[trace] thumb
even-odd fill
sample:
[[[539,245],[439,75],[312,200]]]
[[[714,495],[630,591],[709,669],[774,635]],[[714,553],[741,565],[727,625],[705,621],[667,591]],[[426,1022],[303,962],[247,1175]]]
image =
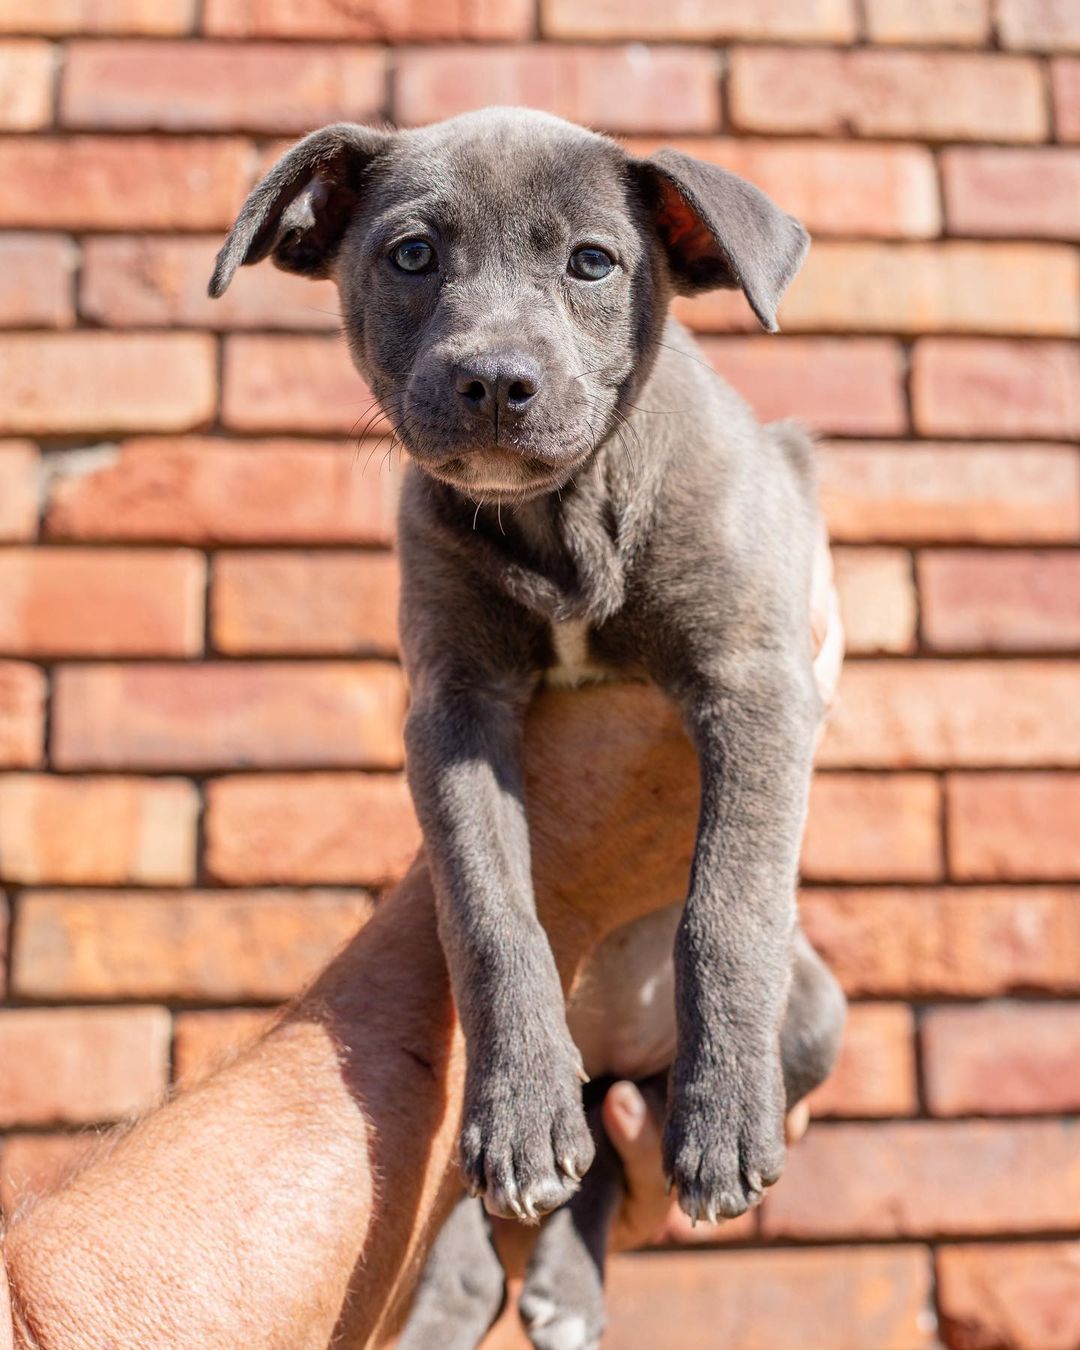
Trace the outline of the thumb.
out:
[[[620,1081],[610,1088],[602,1104],[602,1116],[605,1129],[623,1164],[630,1193],[655,1187],[660,1183],[660,1156],[661,1142],[659,1128],[638,1088],[632,1082]]]

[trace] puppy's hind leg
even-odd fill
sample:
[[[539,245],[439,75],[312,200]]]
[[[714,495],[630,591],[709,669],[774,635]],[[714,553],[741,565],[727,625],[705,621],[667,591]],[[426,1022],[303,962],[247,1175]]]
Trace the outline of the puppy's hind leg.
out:
[[[606,1324],[603,1289],[605,1257],[611,1228],[624,1197],[625,1179],[622,1163],[601,1122],[601,1104],[612,1079],[590,1083],[585,1095],[593,1100],[586,1116],[596,1142],[596,1157],[578,1192],[566,1204],[545,1218],[528,1266],[519,1303],[520,1316],[534,1350],[597,1350]],[[661,1114],[666,1073],[638,1084],[644,1095],[653,1100]]]
[[[418,1285],[408,1320],[396,1344],[396,1350],[475,1350],[502,1310],[506,1294],[504,1273],[492,1242],[482,1202],[464,1195],[446,1220],[432,1248]]]
[[[781,1031],[781,1057],[787,1107],[788,1111],[822,1082],[833,1068],[839,1052],[846,1015],[846,1000],[835,977],[801,931],[795,934],[793,968],[787,1007]]]

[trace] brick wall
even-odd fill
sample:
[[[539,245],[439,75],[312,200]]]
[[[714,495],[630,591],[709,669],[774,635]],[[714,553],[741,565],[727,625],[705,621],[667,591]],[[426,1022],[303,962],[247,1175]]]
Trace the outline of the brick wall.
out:
[[[817,1099],[818,1121],[761,1213],[674,1250],[615,1263],[611,1347],[710,1346],[1071,1350],[1080,1336],[1080,1059],[1080,451],[1080,304],[1080,6],[1073,0],[493,0],[0,0],[0,875],[8,924],[7,1005],[0,1010],[0,1116],[4,1202],[76,1149],[69,1131],[123,1117],[252,1027],[330,954],[407,859],[416,839],[402,779],[391,532],[396,476],[374,441],[350,442],[367,397],[337,338],[333,291],[265,270],[242,274],[225,302],[210,306],[203,289],[224,226],[281,141],[338,116],[418,122],[491,101],[528,101],[650,145],[669,139],[750,176],[806,222],[818,242],[782,310],[783,337],[757,336],[742,299],[721,293],[684,307],[711,360],[767,416],[802,415],[825,435],[821,466],[852,650],[835,724],[824,747],[805,855],[805,923],[855,1000],[842,1066]]]

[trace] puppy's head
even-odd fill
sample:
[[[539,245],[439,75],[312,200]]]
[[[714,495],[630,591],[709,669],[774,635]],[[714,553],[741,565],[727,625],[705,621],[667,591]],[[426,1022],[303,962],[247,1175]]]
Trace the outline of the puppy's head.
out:
[[[803,228],[753,186],[721,169],[669,149],[639,160],[606,138],[546,115],[525,110],[489,109],[418,130],[394,132],[342,124],[312,134],[287,153],[250,195],[219,254],[209,293],[222,295],[238,266],[270,257],[282,269],[337,281],[347,336],[356,361],[411,455],[425,470],[479,500],[520,499],[560,487],[592,456],[648,373],[670,297],[717,287],[741,288],[765,328],[774,329],[776,305],[801,262],[808,242]]]

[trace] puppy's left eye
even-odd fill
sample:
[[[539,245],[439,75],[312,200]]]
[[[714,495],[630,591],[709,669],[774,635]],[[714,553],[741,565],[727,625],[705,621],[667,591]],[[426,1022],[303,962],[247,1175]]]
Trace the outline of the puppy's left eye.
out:
[[[568,270],[578,278],[591,281],[598,281],[609,275],[615,267],[615,260],[604,250],[597,247],[583,247],[576,250],[569,259]]]
[[[401,242],[394,250],[391,256],[394,263],[400,270],[413,274],[427,272],[435,265],[435,253],[430,244],[418,237]]]

